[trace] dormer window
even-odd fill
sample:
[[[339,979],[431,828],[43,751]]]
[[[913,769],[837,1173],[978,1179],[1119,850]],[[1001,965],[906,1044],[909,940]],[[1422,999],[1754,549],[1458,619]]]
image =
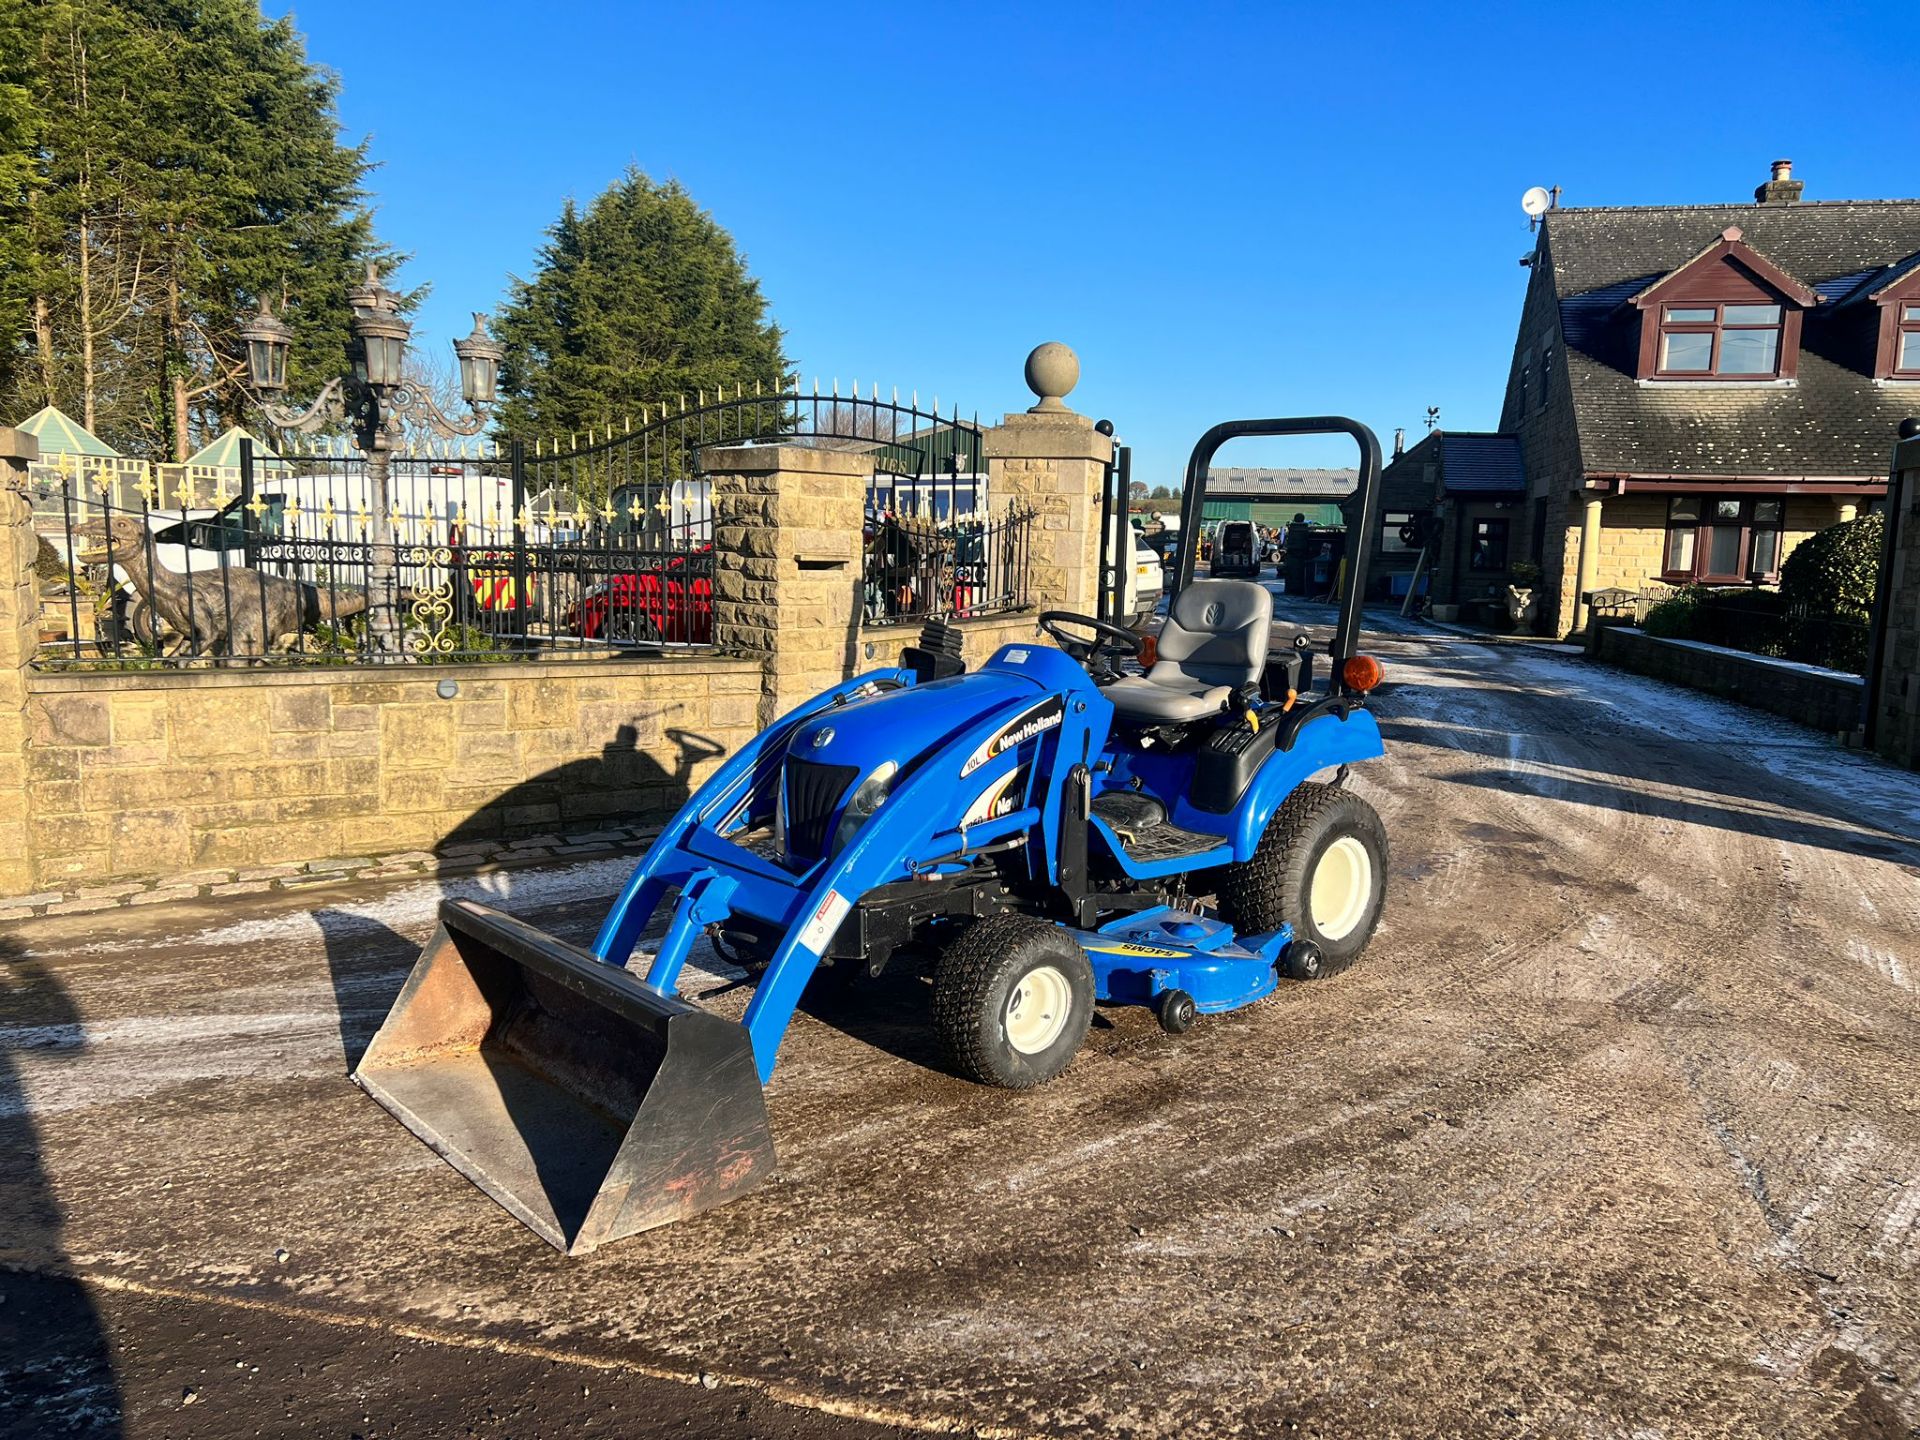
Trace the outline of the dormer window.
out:
[[[1773,378],[1778,375],[1784,307],[1776,304],[1737,303],[1663,307],[1657,374],[1700,379],[1724,376]]]
[[[1877,307],[1879,332],[1874,369],[1877,381],[1920,382],[1920,253],[1915,253],[1891,266],[1873,281],[1875,287],[1864,297]]]
[[[1641,343],[1637,375],[1643,381],[1746,382],[1789,382],[1796,376],[1802,312],[1820,301],[1811,289],[1744,243],[1739,227],[1727,227],[1715,243],[1634,295],[1629,303],[1641,312]]]
[[[1906,304],[1901,307],[1901,317],[1898,328],[1894,374],[1905,377],[1920,378],[1920,304]]]

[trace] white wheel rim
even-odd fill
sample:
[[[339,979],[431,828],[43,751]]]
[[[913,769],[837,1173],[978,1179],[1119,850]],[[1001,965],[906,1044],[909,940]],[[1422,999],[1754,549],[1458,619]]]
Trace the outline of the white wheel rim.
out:
[[[1066,976],[1054,966],[1042,965],[1022,976],[1009,995],[1004,1020],[1008,1041],[1014,1050],[1029,1055],[1040,1053],[1056,1041],[1066,1028],[1071,1007],[1072,991]]]
[[[1356,929],[1366,914],[1371,897],[1373,867],[1369,851],[1355,836],[1342,836],[1323,851],[1316,865],[1310,887],[1309,908],[1314,928],[1324,940],[1341,941]]]

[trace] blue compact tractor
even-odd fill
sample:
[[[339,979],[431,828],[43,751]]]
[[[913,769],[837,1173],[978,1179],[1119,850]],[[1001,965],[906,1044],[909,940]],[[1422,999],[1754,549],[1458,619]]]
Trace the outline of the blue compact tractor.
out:
[[[1141,636],[1105,618],[1050,610],[1037,618],[1048,642],[1009,644],[969,672],[952,628],[930,625],[900,666],[855,677],[799,706],[726,761],[660,834],[613,905],[589,953],[471,901],[452,901],[354,1079],[465,1174],[556,1246],[574,1252],[700,1211],[753,1187],[775,1164],[762,1092],[803,988],[821,966],[875,976],[903,951],[932,956],[932,1023],[957,1074],[1014,1091],[1049,1082],[1071,1063],[1098,1004],[1149,1006],[1169,1033],[1348,967],[1365,948],[1382,914],[1389,851],[1379,816],[1344,784],[1349,764],[1382,754],[1381,734],[1365,703],[1381,669],[1356,649],[1367,547],[1353,547],[1324,669],[1304,634],[1274,643],[1271,594],[1255,581],[1197,577],[1185,546],[1151,664]],[[1376,526],[1379,442],[1358,422],[1330,418],[1233,421],[1206,432],[1187,466],[1181,534],[1198,534],[1208,464],[1231,437],[1347,433],[1360,445],[1358,535]],[[675,986],[694,941],[705,932],[758,977],[740,1023],[682,1000]],[[630,970],[637,943],[660,910],[669,917],[654,953]]]

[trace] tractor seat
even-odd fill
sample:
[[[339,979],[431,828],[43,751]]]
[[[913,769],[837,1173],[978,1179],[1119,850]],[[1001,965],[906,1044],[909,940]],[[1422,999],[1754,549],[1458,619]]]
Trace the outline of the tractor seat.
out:
[[[1101,691],[1114,705],[1118,719],[1142,725],[1190,723],[1218,714],[1232,691],[1258,682],[1265,666],[1272,610],[1270,593],[1258,583],[1243,580],[1207,579],[1192,581],[1176,595],[1159,638],[1156,663],[1142,676],[1121,678]]]

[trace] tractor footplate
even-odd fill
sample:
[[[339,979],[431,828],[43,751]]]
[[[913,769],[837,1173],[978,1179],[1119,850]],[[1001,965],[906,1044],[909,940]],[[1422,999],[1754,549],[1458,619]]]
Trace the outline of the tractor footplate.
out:
[[[1092,813],[1109,827],[1125,849],[1127,857],[1135,863],[1154,863],[1204,853],[1218,848],[1225,843],[1223,836],[1186,830],[1170,822],[1161,803],[1148,796],[1130,793],[1108,793],[1100,796],[1092,804]]]

